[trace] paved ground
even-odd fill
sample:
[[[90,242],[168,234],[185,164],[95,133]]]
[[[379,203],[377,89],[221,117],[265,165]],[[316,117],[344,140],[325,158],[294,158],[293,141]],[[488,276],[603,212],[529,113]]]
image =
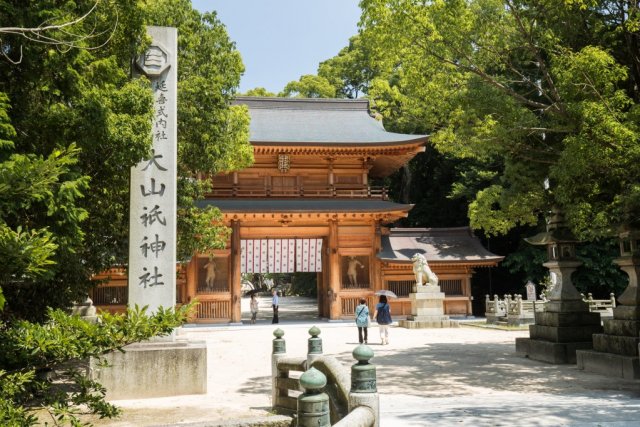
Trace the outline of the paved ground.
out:
[[[390,330],[390,345],[380,346],[376,327],[370,328],[370,344],[375,354],[373,361],[377,366],[382,426],[640,426],[640,382],[610,378],[577,370],[575,366],[551,365],[515,357],[514,338],[528,335],[528,331],[501,331],[467,326],[462,328],[411,330],[395,327]],[[183,328],[179,336],[206,341],[208,348],[208,393],[204,395],[114,402],[124,409],[124,416],[118,421],[100,421],[95,425],[126,426],[149,426],[242,418],[268,414],[270,410],[270,357],[273,326],[270,322],[269,301],[265,297],[262,301],[258,325],[205,327],[195,326]],[[309,328],[315,324],[321,328],[325,354],[334,355],[346,364],[353,364],[351,352],[357,344],[357,329],[350,323],[330,323],[319,320],[308,320],[314,316],[315,301],[287,297],[281,300],[281,322],[278,326],[284,330],[288,355],[305,356]]]

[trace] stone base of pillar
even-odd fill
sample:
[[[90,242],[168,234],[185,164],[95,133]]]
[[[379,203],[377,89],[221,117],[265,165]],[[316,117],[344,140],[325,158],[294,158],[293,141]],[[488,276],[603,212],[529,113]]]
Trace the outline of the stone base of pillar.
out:
[[[576,364],[576,351],[583,349],[592,349],[592,341],[580,342],[560,343],[528,338],[516,338],[516,355],[528,358],[535,360],[553,364]]]
[[[150,398],[192,394],[203,394],[207,392],[207,350],[205,341],[185,341],[168,342],[148,342],[129,345],[124,348],[125,352],[113,352],[104,356],[110,366],[106,367],[100,366],[95,359],[91,358],[91,377],[103,385],[107,389],[106,398],[110,400]]]
[[[413,320],[408,319],[406,320],[401,320],[398,322],[400,327],[411,329],[443,328],[448,328],[459,327],[458,321],[449,319],[448,316],[443,316],[438,319],[435,315],[433,318],[428,320],[421,320],[420,318],[416,318]]]
[[[580,351],[577,355],[578,368],[583,370],[621,378],[640,379],[640,312],[638,306],[620,306],[613,309],[613,319],[604,320],[604,333],[593,335],[593,351]]]
[[[445,295],[437,285],[420,285],[410,294],[411,306],[411,315],[407,317],[407,320],[400,320],[398,326],[411,329],[458,327],[458,322],[450,320],[448,316],[444,315],[444,302]]]
[[[554,364],[576,364],[576,350],[589,349],[593,347],[592,335],[602,332],[601,322],[599,313],[592,313],[588,311],[588,306],[583,301],[558,301],[549,311],[547,306],[544,312],[535,312],[535,324],[529,326],[530,332],[530,338],[516,338],[516,354],[523,357]]]
[[[593,350],[577,350],[576,355],[578,369],[605,375],[609,377],[615,377],[627,379],[640,379],[640,357],[625,356],[617,354],[600,352]]]

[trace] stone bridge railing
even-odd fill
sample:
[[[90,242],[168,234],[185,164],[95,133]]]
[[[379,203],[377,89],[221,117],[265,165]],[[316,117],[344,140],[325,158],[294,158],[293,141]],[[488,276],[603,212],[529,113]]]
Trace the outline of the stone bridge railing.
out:
[[[320,426],[379,427],[379,401],[376,384],[376,367],[368,362],[373,356],[373,352],[368,346],[360,345],[355,348],[352,354],[358,362],[351,367],[351,374],[336,358],[322,355],[322,342],[319,329],[314,326],[309,330],[308,349],[307,357],[287,357],[284,333],[280,328],[274,331],[272,358],[272,405],[275,412],[295,416],[297,426]],[[302,373],[298,378],[295,372]]]
[[[503,299],[499,299],[498,295],[494,295],[493,300],[486,294],[485,305],[485,315],[488,323],[506,322],[510,325],[516,325],[528,323],[533,323],[536,311],[543,311],[547,300],[524,300],[521,295],[517,294],[513,296],[506,294]],[[616,306],[615,294],[611,293],[609,299],[593,299],[591,292],[586,297],[582,294],[583,300],[588,304],[590,312],[596,312],[600,313],[602,317],[612,317],[613,313],[612,311]]]

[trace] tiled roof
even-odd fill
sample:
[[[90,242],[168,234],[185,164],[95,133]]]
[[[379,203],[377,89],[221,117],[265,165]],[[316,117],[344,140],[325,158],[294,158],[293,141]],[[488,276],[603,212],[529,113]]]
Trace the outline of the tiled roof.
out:
[[[369,112],[368,100],[324,99],[275,98],[247,97],[238,97],[234,103],[247,105],[251,116],[250,131],[250,141],[255,145],[317,144],[338,146],[345,145],[393,145],[426,142],[427,135],[412,135],[387,132],[380,121],[372,117]]]
[[[493,254],[483,247],[478,238],[474,236],[469,227],[459,227],[457,228],[392,228],[389,235],[382,235],[382,250],[377,256],[383,261],[402,263],[409,263],[413,255],[417,253],[423,254],[429,262],[463,263],[475,265],[495,265],[504,257]]]

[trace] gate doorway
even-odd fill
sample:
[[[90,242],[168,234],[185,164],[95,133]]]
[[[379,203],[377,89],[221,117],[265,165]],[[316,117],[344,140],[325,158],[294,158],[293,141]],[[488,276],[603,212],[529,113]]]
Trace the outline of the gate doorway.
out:
[[[242,323],[248,323],[251,318],[250,303],[250,295],[254,294],[258,304],[257,324],[271,323],[273,314],[272,309],[272,290],[277,289],[279,296],[279,318],[281,323],[291,323],[318,320],[319,316],[318,289],[318,279],[319,273],[302,272],[300,273],[267,273],[261,274],[257,273],[243,274],[242,287],[243,291],[242,304]]]

